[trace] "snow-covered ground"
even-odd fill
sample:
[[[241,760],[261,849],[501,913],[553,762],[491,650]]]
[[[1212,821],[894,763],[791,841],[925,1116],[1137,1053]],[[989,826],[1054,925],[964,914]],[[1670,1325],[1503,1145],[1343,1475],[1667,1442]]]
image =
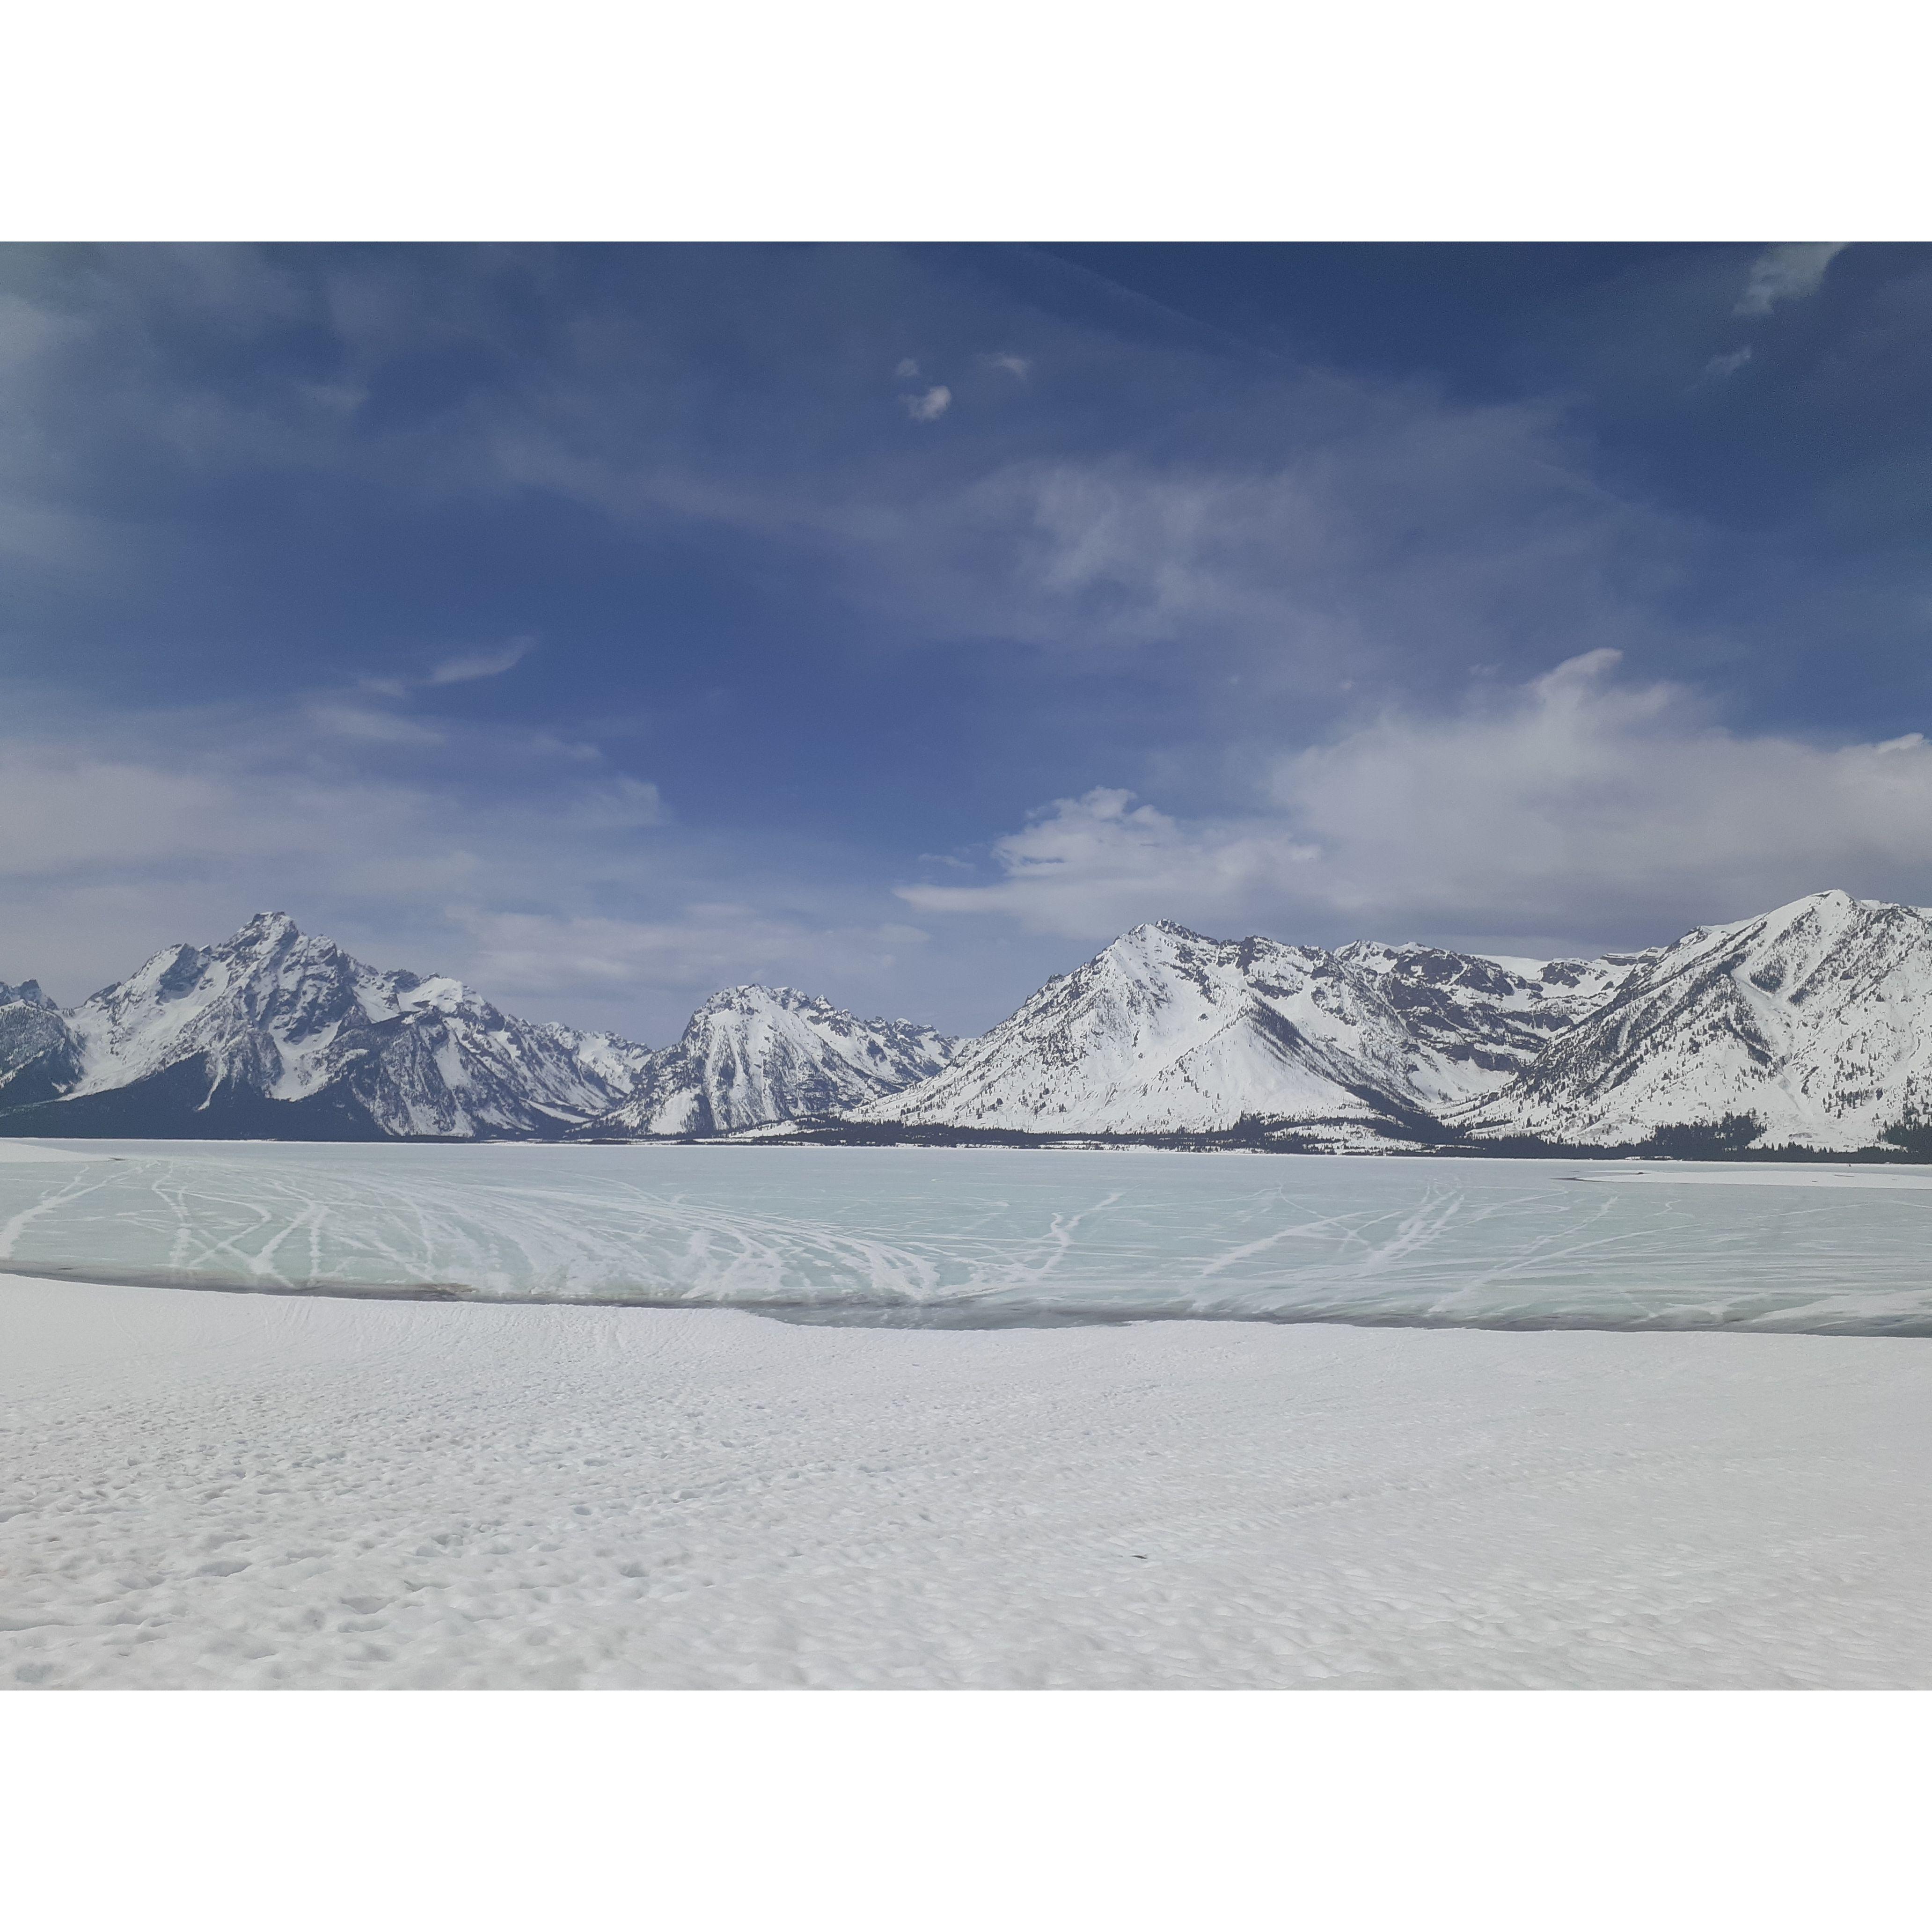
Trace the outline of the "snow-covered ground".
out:
[[[0,1279],[0,1396],[4,1397],[0,1684],[62,1686],[1932,1687],[1932,1342],[1757,1334],[1501,1333],[1215,1322],[952,1331],[792,1326],[733,1310],[378,1302]]]

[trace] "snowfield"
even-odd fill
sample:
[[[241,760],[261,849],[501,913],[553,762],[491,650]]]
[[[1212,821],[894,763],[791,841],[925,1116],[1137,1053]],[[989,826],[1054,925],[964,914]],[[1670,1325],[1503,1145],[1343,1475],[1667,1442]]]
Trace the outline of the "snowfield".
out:
[[[944,1332],[790,1326],[734,1311],[389,1303],[219,1294],[0,1278],[0,1371],[5,1432],[0,1683],[10,1687],[1923,1687],[1932,1684],[1932,1543],[1922,1524],[1932,1463],[1932,1348],[1917,1341],[1744,1334],[1524,1334],[1204,1323]]]
[[[878,1149],[356,1146],[0,1142],[0,1686],[1932,1687],[1932,1540],[1920,1528],[1932,1464],[1932,1174],[1923,1169]]]

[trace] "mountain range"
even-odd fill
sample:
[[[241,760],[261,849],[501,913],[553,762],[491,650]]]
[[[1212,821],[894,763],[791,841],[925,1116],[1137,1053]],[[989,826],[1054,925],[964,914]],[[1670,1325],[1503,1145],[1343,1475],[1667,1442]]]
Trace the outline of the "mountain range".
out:
[[[677,1042],[662,1048],[507,1015],[455,980],[372,969],[279,914],[262,914],[216,946],[173,946],[73,1009],[59,1009],[33,980],[0,986],[0,1134],[321,1139],[791,1137],[866,1140],[1119,1138],[1355,1151],[1432,1147],[1514,1153],[1561,1148],[1717,1152],[1756,1144],[1828,1152],[1886,1147],[1932,1152],[1932,911],[1826,892],[1642,952],[1545,962],[1360,941],[1331,950],[1258,938],[1219,941],[1164,921],[1138,927],[1041,989],[982,1038],[959,1041],[905,1019],[864,1019],[784,987],[736,986],[704,1002]]]
[[[1261,938],[1216,941],[1166,922],[1136,927],[1074,973],[1052,980],[1010,1018],[960,1049],[949,1067],[926,1081],[854,1111],[855,1122],[1019,1131],[1030,1134],[1162,1135],[1225,1132],[1246,1120],[1288,1124],[1338,1146],[1370,1146],[1394,1136],[1413,1140],[1448,1110],[1495,1090],[1615,990],[1632,961],[1507,962],[1424,948],[1358,943],[1334,952]]]
[[[742,988],[707,1002],[678,1045],[661,1052],[610,1035],[508,1016],[454,979],[374,970],[278,913],[260,915],[220,945],[165,948],[130,976],[62,1011],[32,982],[0,988],[0,1134],[320,1139],[560,1138],[632,1108],[613,1132],[704,1132],[858,1103],[940,1066],[952,1042],[904,1022],[864,1022],[788,989]]]

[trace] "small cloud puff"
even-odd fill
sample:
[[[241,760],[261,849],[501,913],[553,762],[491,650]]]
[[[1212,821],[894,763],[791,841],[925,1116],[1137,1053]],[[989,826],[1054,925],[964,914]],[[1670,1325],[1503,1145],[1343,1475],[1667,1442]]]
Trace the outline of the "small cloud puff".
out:
[[[1751,359],[1753,351],[1748,344],[1734,351],[1713,357],[1706,365],[1705,374],[1708,378],[1720,381],[1734,374]]]
[[[1790,243],[1769,248],[1754,262],[1747,286],[1733,313],[1739,316],[1768,316],[1782,302],[1808,297],[1819,288],[1830,262],[1846,244],[1841,243]]]
[[[987,355],[982,358],[988,367],[1005,371],[1021,380],[1027,378],[1032,366],[1030,358],[1010,352]]]
[[[535,639],[521,637],[495,650],[467,653],[443,660],[432,670],[425,682],[433,687],[499,676],[517,665],[535,646]]]
[[[908,357],[901,361],[895,371],[896,377],[901,380],[914,380],[920,375],[920,366],[916,359]]]
[[[914,422],[928,422],[937,420],[949,407],[952,400],[951,391],[944,385],[936,385],[921,395],[901,398]]]

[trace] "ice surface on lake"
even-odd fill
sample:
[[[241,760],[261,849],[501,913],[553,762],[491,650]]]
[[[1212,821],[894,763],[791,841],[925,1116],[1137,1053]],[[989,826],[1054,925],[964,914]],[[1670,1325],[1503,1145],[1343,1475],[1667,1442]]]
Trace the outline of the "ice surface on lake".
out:
[[[742,1147],[365,1146],[99,1142],[40,1144],[70,1159],[0,1161],[0,1267],[21,1274],[259,1289],[730,1306],[806,1320],[983,1325],[1162,1317],[1524,1327],[1708,1328],[1932,1334],[1932,1173],[1925,1170],[1167,1154]]]

